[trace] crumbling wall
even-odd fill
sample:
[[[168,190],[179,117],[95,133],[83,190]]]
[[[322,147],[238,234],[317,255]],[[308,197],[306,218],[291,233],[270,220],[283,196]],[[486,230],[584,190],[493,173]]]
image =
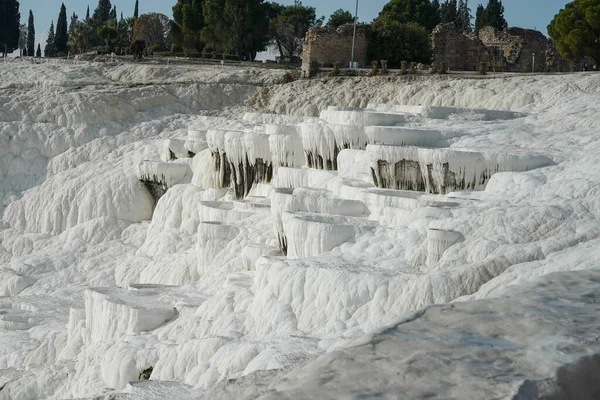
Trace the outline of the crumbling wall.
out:
[[[445,61],[447,67],[453,70],[458,70],[477,71],[481,56],[484,52],[484,47],[480,40],[473,34],[458,31],[453,23],[439,24],[432,32],[432,48],[435,60],[440,61]]]
[[[437,25],[432,34],[432,44],[434,59],[440,61],[445,61],[450,69],[457,70],[474,71],[478,69],[480,63],[484,63],[488,71],[530,72],[534,69],[537,73],[544,71],[549,67],[552,71],[567,70],[569,63],[558,55],[551,40],[546,37],[539,31],[514,27],[499,31],[492,27],[485,27],[480,30],[478,36],[472,33],[458,31],[453,23]],[[535,57],[535,68],[533,67]]]
[[[305,75],[311,74],[311,65],[321,67],[330,67],[336,62],[340,62],[342,67],[347,67],[352,59],[353,24],[347,24],[341,26],[336,30],[329,27],[319,27],[310,29],[306,36],[303,49],[303,58],[302,69]],[[354,60],[359,62],[359,66],[364,67],[367,61],[367,50],[369,42],[370,32],[370,25],[357,25]]]

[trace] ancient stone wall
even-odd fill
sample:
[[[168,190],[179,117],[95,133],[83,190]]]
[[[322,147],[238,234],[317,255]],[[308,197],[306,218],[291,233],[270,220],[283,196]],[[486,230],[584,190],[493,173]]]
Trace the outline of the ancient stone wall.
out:
[[[305,75],[309,74],[311,64],[315,64],[319,67],[330,67],[336,62],[340,62],[342,68],[349,66],[352,56],[353,24],[341,25],[337,30],[327,27],[313,28],[307,33],[303,50],[303,60],[302,69]],[[367,60],[367,50],[369,42],[370,30],[370,25],[358,25],[357,30],[355,48],[355,61],[358,61],[360,67],[365,67]]]
[[[458,70],[473,71],[478,69],[480,63],[484,63],[488,71],[527,72],[532,72],[535,57],[535,72],[542,72],[549,68],[554,71],[567,70],[568,62],[558,55],[551,41],[538,31],[520,28],[509,28],[503,31],[499,31],[491,27],[482,28],[477,36],[471,33],[458,31],[452,23],[437,25],[432,34],[432,46],[435,60],[445,61],[450,69]]]
[[[439,24],[434,30],[432,34],[432,48],[435,60],[444,61],[450,70],[463,70],[474,71],[478,68],[480,57],[483,51],[483,45],[475,35],[471,34],[467,34],[458,31],[453,23]]]

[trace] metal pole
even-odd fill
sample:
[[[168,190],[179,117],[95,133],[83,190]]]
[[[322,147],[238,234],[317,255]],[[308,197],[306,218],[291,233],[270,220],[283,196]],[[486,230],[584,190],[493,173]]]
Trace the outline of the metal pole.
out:
[[[532,53],[532,73],[536,72],[535,71],[535,53]]]
[[[354,21],[353,37],[352,46],[351,66],[351,68],[354,68],[355,50],[356,35],[357,25],[357,16],[358,10],[359,0],[356,0],[356,7]]]

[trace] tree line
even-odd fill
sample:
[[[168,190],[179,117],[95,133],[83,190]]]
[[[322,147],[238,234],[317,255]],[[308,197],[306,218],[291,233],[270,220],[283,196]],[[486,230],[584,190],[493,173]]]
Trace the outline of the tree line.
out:
[[[504,9],[501,0],[489,0],[486,6],[479,4],[474,26],[468,0],[446,0],[442,3],[438,0],[390,0],[372,23],[372,37],[369,53],[370,58],[376,60],[385,59],[390,67],[399,67],[403,61],[411,61],[419,63],[429,63],[431,59],[431,45],[430,41],[431,33],[438,24],[453,23],[458,30],[469,32],[477,31],[484,26],[492,26],[501,30],[508,26],[504,17]]]

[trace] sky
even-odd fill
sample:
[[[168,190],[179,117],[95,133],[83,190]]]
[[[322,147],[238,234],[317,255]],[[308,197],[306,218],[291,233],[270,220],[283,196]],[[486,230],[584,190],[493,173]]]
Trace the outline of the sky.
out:
[[[505,17],[509,25],[539,30],[547,34],[546,28],[556,13],[565,6],[568,0],[503,0],[505,11]],[[64,1],[69,18],[73,12],[77,13],[80,17],[84,17],[88,3],[92,14],[97,4],[97,0],[20,0],[21,18],[23,23],[27,23],[29,9],[33,10],[35,20],[36,36],[36,43],[41,41],[43,49],[51,21],[56,22],[61,3]],[[323,15],[327,17],[334,11],[340,8],[354,12],[356,0],[303,0],[303,5],[316,7],[319,16]],[[359,21],[368,22],[376,17],[388,0],[359,0]],[[140,13],[153,12],[161,12],[172,18],[172,6],[177,2],[173,0],[140,0]],[[118,15],[123,12],[126,17],[133,14],[135,0],[113,0],[112,4],[117,6]],[[471,0],[469,4],[473,10],[484,1]],[[280,0],[277,2],[288,5],[293,4],[295,0]]]

